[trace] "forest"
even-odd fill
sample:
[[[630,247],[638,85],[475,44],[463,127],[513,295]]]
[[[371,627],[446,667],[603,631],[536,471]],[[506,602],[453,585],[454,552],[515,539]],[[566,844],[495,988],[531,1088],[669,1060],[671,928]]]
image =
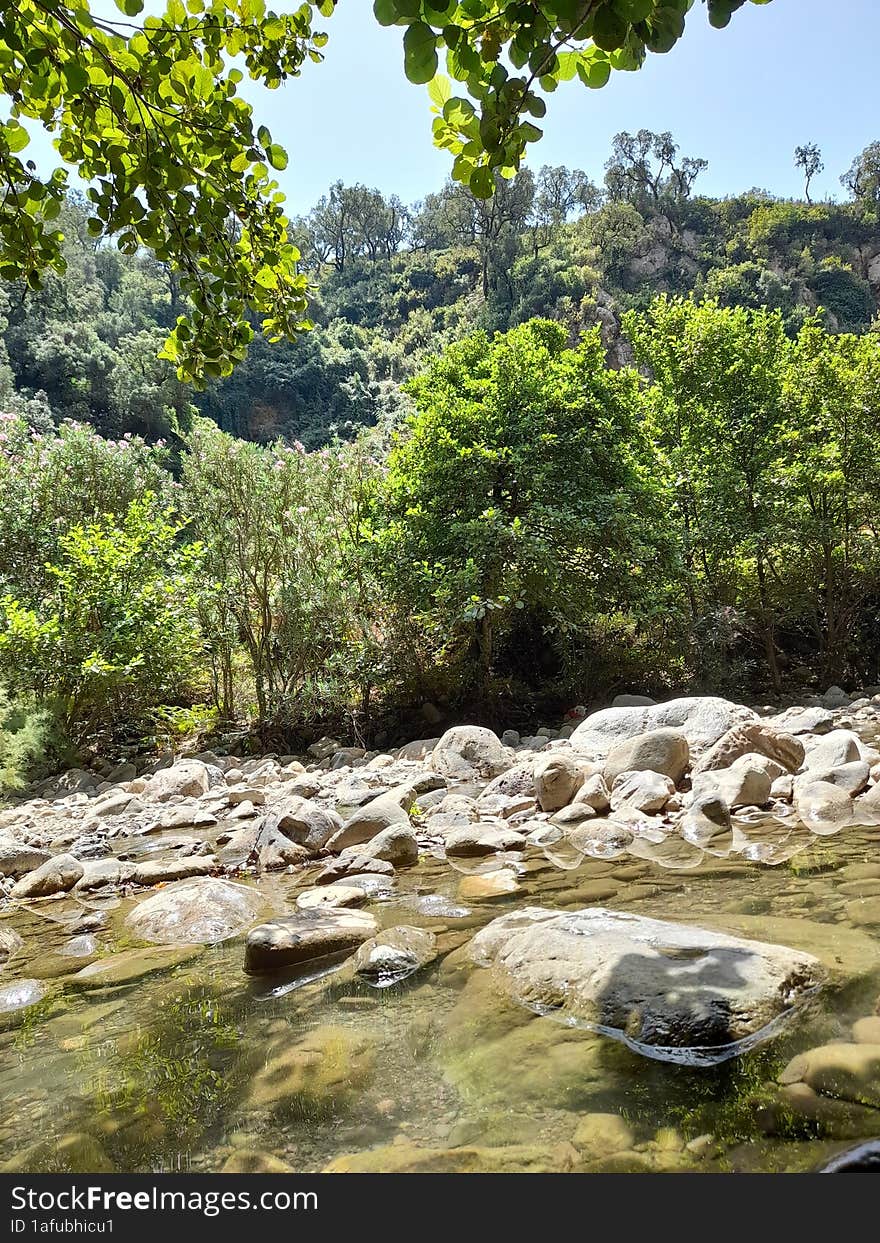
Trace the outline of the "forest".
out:
[[[804,201],[780,200],[761,188],[719,201],[698,194],[705,160],[682,154],[670,133],[617,135],[600,186],[576,169],[527,167],[484,200],[452,182],[411,207],[364,186],[336,184],[294,227],[313,330],[275,345],[257,334],[237,370],[195,392],[161,353],[184,297],[169,265],[94,238],[83,198],[69,194],[61,213],[66,269],[35,292],[14,281],[3,287],[0,461],[0,665],[4,781],[14,784],[42,756],[233,728],[290,748],[334,727],[366,741],[398,732],[428,703],[490,721],[583,702],[620,689],[777,691],[784,685],[880,680],[879,472],[874,446],[880,397],[880,143],[871,144],[842,175],[845,201],[810,202],[808,185],[822,154],[810,143],[794,156],[806,179]]]

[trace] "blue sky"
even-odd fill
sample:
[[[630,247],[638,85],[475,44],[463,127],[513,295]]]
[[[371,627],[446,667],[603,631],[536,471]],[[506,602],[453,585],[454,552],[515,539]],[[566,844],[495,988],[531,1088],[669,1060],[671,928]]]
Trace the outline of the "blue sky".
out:
[[[758,186],[780,195],[800,195],[803,183],[791,160],[796,144],[816,140],[822,149],[827,171],[813,183],[813,197],[840,196],[839,176],[869,141],[880,138],[880,0],[774,0],[766,6],[745,5],[724,32],[709,28],[703,4],[697,0],[685,37],[667,56],[651,56],[640,73],[615,75],[602,91],[590,91],[575,82],[565,84],[549,99],[544,138],[531,157],[531,164],[551,163],[583,168],[598,181],[614,134],[621,130],[671,130],[685,154],[707,158],[710,166],[697,185],[704,193],[722,195]],[[293,215],[308,209],[332,181],[362,182],[412,202],[443,183],[450,159],[431,145],[429,108],[425,88],[408,85],[402,73],[401,29],[381,29],[372,16],[372,0],[340,0],[338,14],[323,24],[330,36],[324,64],[306,66],[302,76],[271,93],[250,83],[245,91],[257,114],[289,152],[289,167],[279,178]],[[47,143],[38,140],[29,151],[44,166],[52,155]],[[92,10],[118,14],[110,0],[93,0]],[[153,12],[165,6],[147,2]]]

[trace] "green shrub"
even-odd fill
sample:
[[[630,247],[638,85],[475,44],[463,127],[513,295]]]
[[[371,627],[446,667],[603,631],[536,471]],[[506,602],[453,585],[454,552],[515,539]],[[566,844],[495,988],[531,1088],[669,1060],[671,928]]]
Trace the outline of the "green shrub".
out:
[[[4,687],[0,685],[0,796],[5,791],[19,789],[25,784],[33,768],[44,757],[50,732],[50,718],[47,712],[22,699],[12,700]]]
[[[13,693],[37,695],[55,708],[59,720],[76,744],[93,734],[141,720],[150,709],[185,694],[196,671],[201,645],[195,606],[194,574],[201,551],[198,545],[181,546],[178,539],[184,526],[149,493],[130,503],[121,521],[112,517],[73,526],[58,539],[58,561],[47,566],[49,589],[38,610],[7,594],[0,602],[0,672]]]

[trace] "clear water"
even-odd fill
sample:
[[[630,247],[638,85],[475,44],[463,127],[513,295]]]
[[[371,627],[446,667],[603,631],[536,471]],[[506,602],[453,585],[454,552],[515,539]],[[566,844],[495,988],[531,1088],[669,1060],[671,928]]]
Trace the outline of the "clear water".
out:
[[[0,974],[0,984],[33,977],[44,982],[45,998],[15,1016],[0,1014],[0,1168],[143,1171],[220,1170],[237,1153],[274,1158],[300,1171],[319,1171],[341,1157],[343,1167],[379,1169],[498,1169],[807,1170],[845,1147],[850,1135],[799,1122],[768,1124],[766,1103],[779,1070],[802,1049],[848,1037],[853,1020],[874,1012],[880,997],[880,969],[871,968],[844,990],[828,990],[778,1035],[721,1067],[689,1067],[648,1059],[617,1041],[533,1015],[487,989],[488,974],[470,963],[461,947],[488,920],[524,904],[566,908],[597,905],[671,919],[751,918],[748,935],[760,938],[762,920],[783,917],[809,929],[809,950],[833,952],[854,928],[880,959],[880,926],[860,923],[861,903],[880,891],[880,880],[852,880],[855,865],[880,863],[880,828],[850,828],[831,838],[801,840],[801,830],[764,819],[739,825],[754,842],[756,859],[799,851],[773,865],[737,856],[700,861],[671,849],[655,858],[580,859],[562,846],[470,866],[469,872],[506,864],[518,871],[518,891],[490,901],[466,901],[458,894],[463,872],[428,854],[416,868],[399,872],[391,894],[366,905],[384,926],[413,923],[436,931],[442,957],[405,983],[378,991],[333,970],[293,987],[245,976],[242,937],[205,949],[171,967],[102,989],[78,989],[71,977],[89,958],[71,958],[64,948],[87,916],[100,912],[103,924],[92,932],[100,955],[131,947],[121,928],[131,899],[53,900],[5,913],[0,929],[15,928],[25,945]],[[634,1133],[624,1155],[574,1142],[583,1114],[620,1114]],[[265,877],[259,882],[279,912],[310,882],[313,872]],[[284,1099],[268,1099],[260,1075],[268,1062],[292,1053]],[[880,1108],[863,1113],[853,1135],[880,1135]],[[695,1154],[683,1145],[706,1134]]]

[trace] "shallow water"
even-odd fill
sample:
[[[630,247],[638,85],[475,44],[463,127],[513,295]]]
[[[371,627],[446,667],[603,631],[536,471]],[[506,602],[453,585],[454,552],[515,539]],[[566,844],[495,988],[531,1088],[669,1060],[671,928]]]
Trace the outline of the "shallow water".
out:
[[[437,962],[402,984],[379,990],[354,981],[339,964],[306,982],[251,979],[243,973],[243,937],[197,951],[172,966],[101,988],[79,988],[71,975],[91,958],[71,958],[71,936],[93,935],[99,956],[131,947],[122,922],[132,900],[49,900],[6,914],[0,928],[17,930],[25,944],[0,975],[0,982],[38,978],[46,990],[42,1000],[15,1015],[0,1015],[0,1166],[28,1170],[220,1170],[234,1153],[261,1153],[303,1171],[319,1171],[342,1155],[379,1150],[354,1161],[353,1168],[800,1170],[813,1168],[857,1137],[796,1119],[768,1121],[768,1103],[777,1074],[796,1052],[848,1036],[854,1020],[875,1012],[880,996],[880,926],[861,923],[864,905],[880,888],[858,865],[879,863],[880,828],[850,828],[831,838],[812,839],[797,827],[763,819],[737,822],[755,848],[728,858],[694,857],[679,840],[648,858],[589,859],[559,845],[458,868],[430,855],[395,877],[392,893],[366,904],[383,926],[414,924],[434,930],[442,953]],[[487,988],[488,973],[473,965],[460,947],[488,920],[523,905],[574,908],[593,905],[700,923],[821,953],[853,956],[847,936],[860,935],[858,978],[844,989],[826,989],[759,1047],[719,1066],[686,1067],[646,1057],[615,1040],[531,1014]],[[573,1141],[583,1114],[621,1114],[634,1134],[625,1154]],[[490,901],[465,901],[458,889],[467,873],[503,867],[515,872],[518,890]],[[259,883],[276,912],[284,911],[315,874],[265,876]],[[880,1134],[880,1109],[873,1109],[854,1126],[858,1135]],[[259,1072],[280,1060],[281,1095]],[[80,932],[83,913],[104,917],[91,933]],[[684,1144],[708,1134],[693,1153]],[[782,917],[789,940],[772,923]]]

